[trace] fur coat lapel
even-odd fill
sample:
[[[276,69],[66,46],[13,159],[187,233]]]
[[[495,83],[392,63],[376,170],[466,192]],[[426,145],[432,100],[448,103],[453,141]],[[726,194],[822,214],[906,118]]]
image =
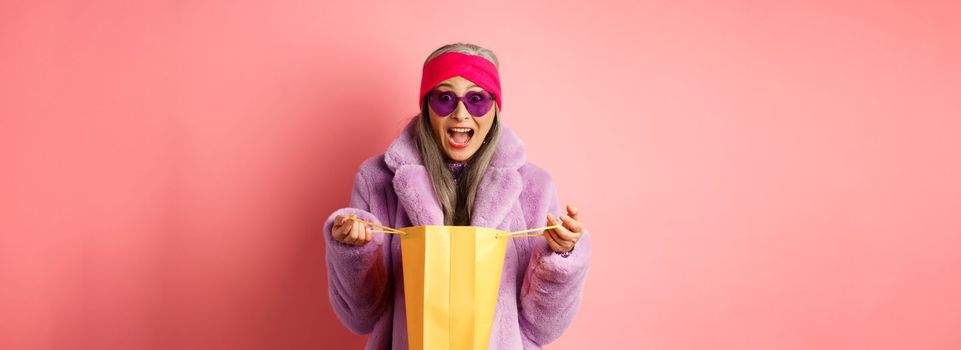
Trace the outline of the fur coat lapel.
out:
[[[489,167],[479,184],[471,220],[473,226],[500,228],[507,214],[519,199],[523,184],[519,169],[526,161],[523,142],[500,120],[501,129],[497,146]],[[388,148],[385,154],[385,161],[389,169],[394,172],[393,186],[400,204],[404,207],[413,226],[428,225],[444,225],[443,214],[441,207],[435,198],[429,175],[418,151],[414,134],[418,119],[414,117],[401,134]]]

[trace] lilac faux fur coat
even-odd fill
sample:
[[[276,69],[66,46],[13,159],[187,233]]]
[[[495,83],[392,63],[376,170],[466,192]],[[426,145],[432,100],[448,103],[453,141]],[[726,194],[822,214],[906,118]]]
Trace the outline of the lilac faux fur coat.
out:
[[[364,246],[349,246],[333,240],[330,233],[335,216],[355,214],[362,219],[396,228],[423,225],[444,225],[442,210],[434,197],[428,173],[421,160],[413,135],[416,117],[389,147],[385,154],[368,159],[361,166],[355,177],[349,207],[336,210],[327,220],[324,231],[330,301],[337,316],[347,328],[358,334],[370,334],[366,349],[404,349],[408,347],[400,242],[396,235],[374,234],[372,241]],[[590,235],[585,231],[571,255],[566,258],[552,252],[542,236],[509,239],[490,341],[490,349],[536,349],[557,339],[569,325],[578,309],[591,254]],[[508,231],[546,226],[546,214],[551,213],[556,217],[562,214],[552,179],[547,172],[526,161],[523,143],[501,122],[500,138],[489,168],[480,183],[471,220],[473,226],[492,227]]]

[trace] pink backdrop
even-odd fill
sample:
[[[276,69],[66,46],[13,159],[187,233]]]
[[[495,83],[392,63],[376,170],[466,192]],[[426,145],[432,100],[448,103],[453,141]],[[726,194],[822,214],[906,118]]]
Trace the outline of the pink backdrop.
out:
[[[754,349],[961,349],[961,64],[959,1],[811,2],[796,6],[781,1],[675,2],[363,2],[341,5],[302,1],[263,1],[251,4],[232,1],[0,1],[0,349],[270,349],[359,348],[364,341],[339,324],[328,303],[320,227],[330,211],[346,204],[353,175],[362,159],[382,152],[415,110],[421,63],[434,48],[460,40],[491,47],[501,57],[506,121],[527,143],[529,159],[553,173],[563,202],[577,204],[595,239],[594,257],[581,311],[570,329],[550,348]]]

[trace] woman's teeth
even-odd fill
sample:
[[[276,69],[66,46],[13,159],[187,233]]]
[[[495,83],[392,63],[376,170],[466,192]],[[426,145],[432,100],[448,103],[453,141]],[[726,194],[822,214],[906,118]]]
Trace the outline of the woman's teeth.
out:
[[[473,130],[469,128],[449,128],[448,130],[449,142],[452,147],[459,148],[465,148],[469,142],[473,134]]]

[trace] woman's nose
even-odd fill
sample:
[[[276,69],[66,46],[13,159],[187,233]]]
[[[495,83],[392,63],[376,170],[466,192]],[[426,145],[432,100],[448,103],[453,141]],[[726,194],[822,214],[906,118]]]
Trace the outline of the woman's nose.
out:
[[[463,101],[458,101],[457,105],[454,112],[452,113],[452,117],[453,117],[459,120],[466,120],[471,117],[470,113],[467,111],[466,106],[465,106]]]

